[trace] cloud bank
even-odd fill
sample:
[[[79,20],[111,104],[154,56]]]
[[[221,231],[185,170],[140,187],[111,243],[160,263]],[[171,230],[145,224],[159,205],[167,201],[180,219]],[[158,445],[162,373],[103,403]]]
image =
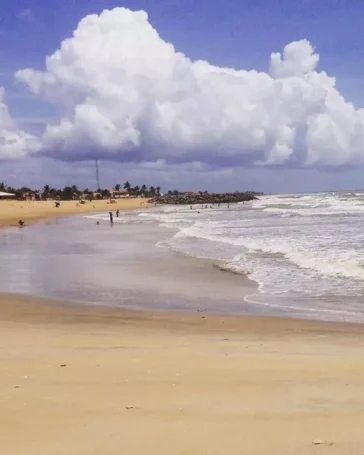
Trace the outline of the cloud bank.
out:
[[[25,84],[36,95],[62,106],[65,114],[57,124],[48,124],[40,138],[34,138],[22,132],[16,133],[7,132],[6,124],[0,116],[0,157],[27,154],[41,155],[68,161],[81,161],[95,158],[125,162],[141,162],[174,164],[199,162],[212,167],[257,166],[319,167],[356,165],[364,163],[364,109],[356,110],[353,105],[344,99],[335,87],[335,79],[316,69],[320,58],[307,40],[289,43],[282,53],[272,53],[269,73],[216,67],[205,61],[192,61],[161,38],[149,22],[147,14],[143,11],[133,12],[124,8],[116,8],[83,18],[71,38],[62,41],[60,49],[46,59],[45,71],[24,68],[16,73],[16,80]],[[2,111],[8,119],[6,107],[2,104]]]

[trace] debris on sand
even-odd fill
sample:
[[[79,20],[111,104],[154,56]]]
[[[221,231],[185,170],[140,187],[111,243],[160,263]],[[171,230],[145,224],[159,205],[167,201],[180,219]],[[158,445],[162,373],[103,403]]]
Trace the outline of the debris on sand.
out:
[[[327,445],[331,446],[334,445],[334,442],[322,440],[317,438],[318,439],[314,439],[312,442],[313,445]]]

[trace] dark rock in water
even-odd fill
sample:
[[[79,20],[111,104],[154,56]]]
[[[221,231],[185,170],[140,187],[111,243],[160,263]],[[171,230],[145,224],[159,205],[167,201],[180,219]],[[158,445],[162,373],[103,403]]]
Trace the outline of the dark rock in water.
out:
[[[188,205],[201,204],[216,204],[245,202],[258,199],[258,196],[264,193],[250,192],[220,193],[192,192],[187,193],[169,194],[161,196],[157,196],[149,200],[148,203],[177,205],[184,204]]]

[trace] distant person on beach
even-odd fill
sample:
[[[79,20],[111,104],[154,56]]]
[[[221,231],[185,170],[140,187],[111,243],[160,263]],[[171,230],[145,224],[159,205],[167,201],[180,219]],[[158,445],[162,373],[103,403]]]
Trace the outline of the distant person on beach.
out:
[[[116,217],[119,217],[119,210],[117,210],[116,213]]]
[[[111,212],[109,212],[110,219],[110,223],[113,224],[113,213]]]

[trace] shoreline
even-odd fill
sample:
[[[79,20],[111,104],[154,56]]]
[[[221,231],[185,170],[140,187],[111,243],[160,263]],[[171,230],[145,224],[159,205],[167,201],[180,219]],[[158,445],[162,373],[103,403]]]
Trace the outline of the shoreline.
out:
[[[269,305],[254,302],[252,290],[258,294],[258,283],[246,273],[238,273],[221,265],[221,261],[207,260],[171,251],[171,255],[177,258],[178,262],[171,258],[166,257],[163,261],[153,262],[153,268],[148,271],[153,277],[154,284],[163,276],[170,285],[171,289],[184,293],[180,295],[178,301],[174,300],[175,308],[172,303],[166,309],[161,298],[156,303],[156,296],[160,289],[153,287],[154,299],[154,305],[151,305],[150,311],[182,312],[192,314],[196,311],[206,311],[210,314],[250,317],[255,315],[267,317],[280,318],[288,317],[300,321],[331,321],[336,319],[312,316],[310,312],[299,314],[291,313],[283,306],[277,310],[270,309]],[[53,201],[33,201],[22,207],[33,222],[42,220],[47,226],[47,219],[92,213],[100,213],[104,211],[117,210],[145,210],[147,199],[132,198],[134,199],[119,199],[116,204],[111,204],[105,200],[80,205],[75,201],[64,202],[59,209],[54,208]],[[219,288],[219,283],[227,286],[234,294],[235,301],[231,300],[231,295],[225,296],[230,303],[227,307],[217,306],[213,303],[202,307],[201,302],[204,298],[208,301],[208,290],[216,302],[223,301],[224,297]],[[87,304],[88,300],[87,294],[82,300],[76,296],[58,294],[31,292],[31,289],[27,295],[34,298],[57,298],[69,300],[75,306],[78,300]],[[1,208],[8,207],[8,216],[5,220],[0,217],[0,227],[10,219],[11,210],[19,210],[24,201],[0,201],[0,215],[2,215]],[[210,284],[201,292],[199,282],[208,283],[212,280],[216,284],[212,288]],[[5,285],[1,290],[10,294],[20,292],[17,288],[10,289]],[[104,302],[116,308],[119,303],[123,304],[122,299],[115,301],[116,299]],[[137,299],[134,305],[129,305],[142,311],[149,311],[145,306],[139,305]],[[185,292],[191,285],[198,292],[193,295]],[[352,319],[348,321],[338,321],[343,323],[356,324],[363,324]],[[103,302],[92,302],[87,305],[98,305],[102,306]],[[220,282],[219,277],[223,273],[228,275]],[[165,264],[168,260],[173,262],[173,267]],[[138,282],[133,281],[133,286],[141,287]],[[236,299],[236,290],[239,286],[239,297]],[[187,258],[192,258],[191,263],[186,265]],[[140,301],[144,302],[149,299],[142,296]],[[190,305],[194,296],[196,304]],[[184,310],[183,305],[184,298],[186,303]],[[30,237],[33,242],[34,232]],[[236,276],[240,279],[238,286]],[[184,279],[176,280],[177,276]],[[181,261],[178,256],[183,257]]]
[[[131,210],[144,209],[148,206],[147,202],[147,198],[121,198],[116,200],[116,204],[110,204],[109,200],[96,200],[82,204],[77,201],[61,201],[60,208],[55,208],[54,201],[28,201],[6,200],[0,200],[0,228],[9,227],[18,227],[18,222],[21,218],[28,225],[32,224],[38,221],[60,217],[80,214],[104,212],[119,210]]]
[[[299,321],[325,321],[330,322],[330,318],[322,318],[312,317],[310,313],[302,314],[290,313],[283,308],[277,310],[271,309],[267,305],[252,302],[250,297],[258,292],[258,283],[246,274],[236,272],[221,266],[220,261],[206,260],[171,251],[170,254],[176,258],[168,257],[157,261],[153,260],[153,267],[146,263],[142,270],[138,269],[132,269],[132,264],[122,270],[128,273],[125,284],[130,290],[131,269],[133,274],[146,273],[151,275],[148,279],[153,288],[147,289],[153,293],[153,299],[148,299],[148,293],[145,294],[145,287],[138,280],[132,279],[132,285],[140,290],[141,297],[136,297],[134,304],[130,302],[130,307],[142,311],[155,311],[162,312],[192,314],[197,310],[208,314],[244,317],[258,317],[287,318]],[[57,209],[52,208],[49,216],[49,202],[46,207],[47,212],[39,218],[39,209],[36,221],[43,221],[43,229],[47,227],[47,217],[64,217],[95,212],[100,213],[103,208],[109,212],[111,205],[106,201],[99,201],[104,205],[84,206],[79,207],[75,204],[63,208],[64,213],[60,214]],[[68,300],[73,305],[80,303],[87,304],[89,308],[96,305],[102,306],[104,304],[117,308],[119,304],[123,305],[123,299],[115,300],[115,296],[109,301],[89,301],[87,295],[80,298],[76,295],[68,294],[31,292],[27,294],[31,298]],[[118,208],[122,210],[143,209],[146,201],[138,199],[132,200],[121,200],[119,204],[112,204],[113,209]],[[178,297],[166,305],[161,294],[158,299],[158,292],[170,292],[166,287],[167,282],[169,287]],[[10,295],[15,295],[19,291],[15,285],[11,290],[6,285],[1,289]],[[32,243],[36,237],[34,232],[26,230],[22,235],[26,234]],[[164,277],[161,283],[165,283],[161,289],[156,287],[161,277]],[[219,305],[225,298],[229,302],[227,306]],[[350,322],[338,321],[344,323],[361,324],[352,319]],[[150,309],[145,306],[145,302],[151,303]],[[224,295],[227,288],[231,295]],[[42,202],[33,202],[39,207]],[[190,292],[188,288],[194,288],[194,293]],[[82,213],[74,210],[82,209]],[[54,233],[52,228],[52,235],[60,235]],[[204,300],[208,303],[204,306]],[[136,233],[133,228],[132,234]],[[42,224],[37,225],[42,228]],[[205,283],[202,288],[201,283]]]

